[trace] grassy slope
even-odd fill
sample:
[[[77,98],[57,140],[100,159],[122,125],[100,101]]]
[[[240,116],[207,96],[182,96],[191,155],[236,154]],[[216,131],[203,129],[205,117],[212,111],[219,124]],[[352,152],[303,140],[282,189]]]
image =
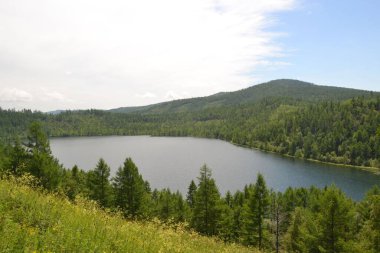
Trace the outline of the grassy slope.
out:
[[[51,194],[47,194],[25,185],[25,180],[7,179],[9,180],[0,180],[0,252],[132,252],[136,253],[141,252],[257,252],[257,251],[235,245],[227,245],[212,238],[203,237],[193,233],[187,232],[180,228],[165,228],[157,223],[150,222],[142,223],[122,220],[119,216],[109,214],[99,209],[93,203],[79,199],[75,205],[63,198]]]
[[[112,112],[130,113],[133,112],[148,113],[152,114],[159,113],[196,111],[199,110],[223,106],[229,106],[253,103],[269,97],[277,97],[297,99],[301,99],[307,101],[312,101],[331,100],[338,101],[360,96],[366,96],[371,95],[369,91],[328,86],[323,86],[301,81],[289,79],[280,79],[252,86],[248,88],[232,92],[222,92],[209,96],[178,100],[145,106],[135,107],[123,107],[110,110]]]

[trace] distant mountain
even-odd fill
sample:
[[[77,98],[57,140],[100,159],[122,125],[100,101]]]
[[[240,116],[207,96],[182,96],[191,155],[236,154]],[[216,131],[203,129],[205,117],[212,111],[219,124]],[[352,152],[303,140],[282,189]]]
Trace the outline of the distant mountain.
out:
[[[248,104],[257,102],[265,98],[271,97],[286,98],[309,101],[333,100],[338,101],[360,96],[369,96],[372,91],[359,90],[355,89],[316,85],[314,84],[297,80],[287,79],[280,79],[252,86],[248,88],[233,92],[221,92],[210,96],[178,100],[149,105],[136,107],[123,107],[109,110],[112,112],[133,113],[131,112],[152,113],[179,112],[200,110],[208,108],[224,106]]]
[[[56,110],[52,111],[46,112],[47,114],[56,115],[60,114],[66,111],[67,110]]]

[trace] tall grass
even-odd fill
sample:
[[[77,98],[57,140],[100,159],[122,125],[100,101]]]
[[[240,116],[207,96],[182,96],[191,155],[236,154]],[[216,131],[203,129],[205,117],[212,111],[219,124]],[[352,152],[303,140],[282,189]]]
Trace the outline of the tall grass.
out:
[[[76,203],[72,203],[65,198],[55,194],[50,194],[32,185],[29,177],[20,179],[10,178],[0,180],[0,252],[131,252],[135,253],[144,252],[256,252],[255,250],[236,245],[227,245],[213,238],[204,237],[184,230],[182,226],[171,228],[166,227],[158,222],[137,222],[124,220],[121,216],[99,209],[95,203],[84,199],[77,199]]]

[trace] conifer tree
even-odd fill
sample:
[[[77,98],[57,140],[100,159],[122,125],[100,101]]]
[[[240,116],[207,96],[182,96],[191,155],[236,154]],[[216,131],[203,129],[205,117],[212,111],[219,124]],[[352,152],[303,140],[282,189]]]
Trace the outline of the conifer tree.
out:
[[[72,169],[65,172],[65,176],[63,182],[63,190],[64,188],[66,195],[70,198],[68,199],[74,200],[76,195],[80,194],[85,196],[89,196],[88,179],[88,173],[84,172],[84,171],[79,169],[77,165],[74,165]]]
[[[292,215],[292,220],[288,229],[288,231],[286,235],[285,243],[287,251],[300,253],[306,251],[305,244],[303,237],[303,233],[307,232],[305,231],[301,232],[301,227],[303,224],[303,216],[302,209],[297,207]]]
[[[380,195],[374,195],[371,202],[370,224],[373,232],[372,247],[374,252],[380,252]]]
[[[247,244],[254,245],[261,249],[263,248],[264,238],[264,233],[266,229],[264,221],[268,216],[269,210],[269,195],[267,187],[263,176],[259,173],[257,177],[257,180],[254,186],[254,190],[252,195],[249,200],[248,207],[248,221],[246,222]]]
[[[38,178],[43,186],[48,189],[57,189],[61,181],[63,175],[62,174],[63,171],[57,160],[51,154],[50,146],[49,141],[47,136],[43,130],[41,124],[37,122],[35,122],[30,125],[27,137],[28,141],[26,145],[28,153],[28,162],[26,170]]]
[[[194,206],[194,199],[195,193],[197,189],[197,187],[194,181],[195,180],[192,180],[188,188],[187,198],[186,199],[188,204],[190,208],[193,208]]]
[[[14,142],[13,146],[10,147],[9,158],[7,162],[10,170],[12,174],[16,175],[20,175],[25,169],[27,157],[27,154],[25,149],[22,145],[19,138],[16,138]]]
[[[167,188],[160,191],[159,202],[160,203],[159,210],[159,217],[163,220],[165,221],[169,219],[169,218],[173,218],[174,214],[174,208],[175,203],[174,203],[172,194],[170,190],[170,189]]]
[[[219,237],[221,237],[225,242],[229,242],[233,241],[234,237],[233,229],[234,223],[234,214],[232,209],[228,204],[226,200],[226,199],[223,200],[221,204],[221,218],[219,232],[218,231]]]
[[[234,194],[233,205],[233,224],[232,228],[233,240],[237,242],[241,242],[244,230],[245,221],[244,212],[244,206],[245,202],[244,193],[238,191]]]
[[[280,192],[275,192],[271,191],[270,197],[271,201],[270,209],[271,223],[271,232],[273,233],[274,237],[274,245],[276,253],[278,253],[280,250],[281,237],[283,232],[283,223],[285,219],[285,214],[283,210],[282,195]]]
[[[111,197],[111,186],[109,180],[110,172],[110,168],[104,160],[104,159],[100,158],[94,170],[93,170],[88,174],[89,178],[90,197],[95,200],[98,201],[101,206],[105,207],[109,206]]]
[[[143,206],[146,193],[146,185],[141,175],[139,174],[137,166],[134,163],[131,158],[127,158],[124,163],[123,167],[119,168],[114,179],[115,199],[116,206],[122,209],[126,217],[130,217],[134,218],[138,216],[143,214]]]
[[[192,226],[199,232],[206,235],[216,235],[218,232],[219,225],[221,218],[220,194],[217,188],[214,180],[211,176],[211,170],[206,166],[208,165],[203,165],[200,170],[200,175],[198,178],[199,182],[198,187],[195,193],[193,214],[192,219]]]
[[[43,132],[42,127],[42,125],[38,122],[33,122],[29,127],[27,136],[28,142],[26,145],[29,149],[30,152],[37,152],[42,153],[51,154],[51,152],[49,142],[47,135]]]
[[[175,221],[179,222],[183,222],[187,219],[188,213],[188,207],[185,200],[183,198],[182,194],[178,191],[177,191],[174,196],[175,198]]]
[[[328,253],[334,253],[343,252],[344,247],[343,243],[351,238],[349,233],[350,229],[350,226],[349,222],[353,220],[351,211],[352,209],[351,202],[347,199],[340,190],[333,185],[333,186],[327,188],[322,197],[321,201],[322,207],[321,211],[319,215],[319,223],[322,229],[320,240],[320,248],[324,251]]]

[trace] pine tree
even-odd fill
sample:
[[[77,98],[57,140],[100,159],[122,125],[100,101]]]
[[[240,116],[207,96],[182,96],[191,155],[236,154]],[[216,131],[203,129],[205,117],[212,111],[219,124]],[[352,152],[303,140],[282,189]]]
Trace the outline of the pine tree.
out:
[[[10,148],[9,160],[7,161],[10,168],[11,173],[15,175],[19,175],[23,172],[24,172],[27,160],[27,154],[25,149],[22,145],[19,138],[16,138],[13,145]]]
[[[47,135],[43,132],[42,127],[42,125],[38,122],[33,122],[29,127],[27,136],[28,142],[26,145],[28,147],[30,152],[38,152],[42,153],[51,154],[51,152],[49,142]]]
[[[43,132],[41,124],[35,122],[30,125],[27,137],[28,141],[26,145],[28,153],[28,162],[26,170],[38,178],[43,186],[48,189],[57,189],[61,181],[63,176],[62,174],[63,170],[56,159],[51,155],[50,144],[47,135]]]
[[[266,185],[265,181],[262,175],[259,173],[255,184],[253,193],[249,200],[248,207],[248,219],[249,219],[246,223],[246,228],[247,238],[246,240],[248,244],[257,246],[259,249],[263,249],[264,238],[265,234],[264,233],[266,228],[264,222],[268,216],[269,208],[269,194]]]
[[[100,158],[94,170],[88,173],[89,179],[90,197],[95,200],[98,201],[101,206],[105,207],[109,206],[111,197],[111,186],[109,180],[110,172],[110,168],[105,161],[101,158]]]
[[[146,186],[144,181],[141,175],[139,174],[138,169],[134,163],[131,158],[127,158],[124,163],[123,167],[119,168],[114,179],[115,198],[116,206],[122,209],[126,217],[130,217],[134,218],[138,216],[143,214],[143,209],[144,201],[146,193]]]
[[[85,196],[89,196],[88,183],[88,174],[82,170],[79,169],[77,165],[74,165],[72,169],[65,172],[65,176],[63,182],[63,188],[66,194],[69,198],[69,199],[74,200],[77,195],[80,194]]]
[[[284,209],[282,201],[282,195],[280,192],[276,193],[275,192],[271,192],[270,196],[271,202],[270,208],[271,218],[271,229],[274,236],[274,244],[276,253],[280,252],[280,244],[281,238],[283,231],[283,223],[286,217],[284,212],[283,209]]]
[[[298,253],[305,252],[306,248],[305,250],[302,234],[301,228],[303,221],[302,211],[301,208],[296,208],[293,214],[292,215],[292,220],[288,229],[285,242],[286,248],[289,252],[296,252]]]
[[[226,242],[232,242],[234,238],[233,230],[234,222],[234,215],[233,211],[225,199],[222,203],[221,206],[221,216],[220,227],[218,232],[219,236],[220,237]]]
[[[170,190],[170,189],[167,188],[160,191],[159,198],[159,215],[160,219],[166,221],[171,218],[173,218],[174,214],[175,203],[174,203],[172,194]]]
[[[370,222],[371,228],[373,232],[373,234],[372,247],[374,252],[380,252],[380,195],[377,195],[373,196],[371,205]]]
[[[323,195],[321,200],[322,208],[319,217],[319,223],[322,229],[321,236],[319,240],[321,249],[328,253],[332,253],[343,252],[344,247],[343,243],[349,239],[350,239],[349,230],[349,222],[353,220],[352,213],[350,212],[352,209],[351,203],[343,194],[340,190],[333,185],[333,186],[327,188]]]
[[[188,205],[189,203],[190,208],[193,208],[194,206],[194,199],[195,193],[197,189],[197,187],[194,181],[195,180],[192,180],[188,188],[187,198],[186,198]]]
[[[366,195],[364,200],[359,204],[359,211],[361,218],[362,223],[359,230],[359,244],[363,247],[359,249],[364,252],[380,252],[380,189],[377,187],[373,187]]]
[[[234,194],[233,205],[233,224],[232,228],[233,240],[237,242],[241,242],[244,230],[245,219],[244,218],[244,206],[245,202],[244,193],[238,191]]]
[[[211,170],[205,165],[203,165],[200,170],[200,175],[198,178],[199,182],[198,187],[195,194],[194,202],[194,206],[192,220],[192,226],[199,232],[206,235],[214,235],[218,234],[218,229],[221,218],[220,194],[217,188],[214,180],[211,176]]]
[[[184,222],[188,217],[188,207],[185,200],[183,198],[182,194],[178,191],[177,191],[174,196],[175,198],[175,221],[178,222]]]

